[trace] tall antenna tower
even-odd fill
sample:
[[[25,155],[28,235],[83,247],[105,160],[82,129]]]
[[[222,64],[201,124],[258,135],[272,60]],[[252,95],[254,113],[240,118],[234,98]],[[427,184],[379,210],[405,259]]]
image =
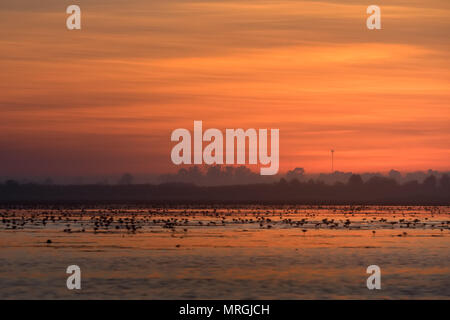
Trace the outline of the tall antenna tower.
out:
[[[331,173],[334,173],[334,149],[331,149]]]

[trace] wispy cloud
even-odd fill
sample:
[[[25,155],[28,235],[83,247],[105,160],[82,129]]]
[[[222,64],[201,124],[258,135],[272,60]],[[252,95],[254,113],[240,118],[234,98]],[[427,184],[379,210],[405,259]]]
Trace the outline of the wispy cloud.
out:
[[[0,146],[5,152],[0,159],[0,166],[8,172],[38,172],[48,164],[71,173],[96,173],[100,166],[86,164],[91,159],[102,160],[102,169],[117,172],[134,170],[156,172],[174,169],[170,163],[170,131],[179,127],[190,127],[193,120],[202,119],[210,127],[275,127],[281,130],[281,170],[302,166],[311,172],[328,169],[327,151],[332,147],[343,152],[339,165],[347,170],[382,170],[397,166],[407,169],[437,168],[448,169],[450,102],[449,20],[450,6],[448,0],[414,1],[399,0],[381,1],[383,30],[371,32],[365,28],[367,1],[213,1],[113,0],[79,1],[82,11],[82,31],[72,32],[65,29],[65,9],[72,1],[51,0],[43,2],[18,0],[0,3],[0,100],[2,136]],[[414,152],[423,156],[411,159]]]

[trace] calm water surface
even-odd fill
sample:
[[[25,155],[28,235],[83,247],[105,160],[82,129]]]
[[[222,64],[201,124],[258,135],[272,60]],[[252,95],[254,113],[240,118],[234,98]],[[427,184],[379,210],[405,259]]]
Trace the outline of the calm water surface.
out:
[[[0,238],[0,299],[341,299],[450,299],[450,207],[394,207],[260,206],[201,208],[179,206],[175,208],[57,208],[1,209]],[[66,288],[66,267],[74,264],[80,266],[82,273],[82,289],[71,291]],[[380,266],[382,273],[382,290],[368,290],[366,286],[366,267],[373,264]]]

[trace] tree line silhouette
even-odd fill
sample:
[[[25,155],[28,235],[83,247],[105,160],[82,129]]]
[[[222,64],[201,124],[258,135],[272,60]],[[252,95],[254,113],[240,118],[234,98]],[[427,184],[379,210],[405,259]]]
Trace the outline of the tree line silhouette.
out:
[[[13,180],[9,180],[0,185],[0,203],[57,203],[72,202],[76,203],[99,202],[114,203],[133,202],[140,203],[151,202],[170,203],[174,202],[181,203],[287,203],[310,204],[355,204],[450,205],[450,175],[444,174],[438,178],[432,174],[421,182],[414,180],[403,183],[399,183],[393,178],[379,176],[373,176],[365,182],[359,174],[352,174],[346,183],[338,182],[330,185],[318,180],[300,181],[296,178],[291,179],[281,178],[278,182],[216,186],[201,186],[190,183],[171,182],[158,184],[131,184],[131,176],[127,175],[120,185],[67,185],[35,184],[31,183],[21,184]]]

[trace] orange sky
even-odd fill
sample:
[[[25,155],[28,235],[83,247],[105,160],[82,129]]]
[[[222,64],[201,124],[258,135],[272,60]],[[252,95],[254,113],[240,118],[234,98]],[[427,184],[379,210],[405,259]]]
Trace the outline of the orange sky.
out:
[[[450,145],[450,2],[446,0],[380,0],[369,2],[361,0],[297,1],[218,0],[212,1],[168,0],[101,0],[79,1],[46,0],[44,4],[31,0],[17,0],[0,3],[0,175],[57,175],[112,174],[125,172],[158,173],[177,170],[170,160],[170,133],[177,128],[193,129],[193,120],[202,120],[204,128],[280,128],[280,171],[303,166],[307,172],[326,172],[330,170],[329,149],[335,148],[335,169],[343,171],[387,171],[392,168],[404,171],[432,169],[449,171]],[[65,26],[66,6],[77,3],[82,8],[82,31],[68,31]],[[383,30],[371,31],[366,29],[366,9],[371,3],[381,6]]]

